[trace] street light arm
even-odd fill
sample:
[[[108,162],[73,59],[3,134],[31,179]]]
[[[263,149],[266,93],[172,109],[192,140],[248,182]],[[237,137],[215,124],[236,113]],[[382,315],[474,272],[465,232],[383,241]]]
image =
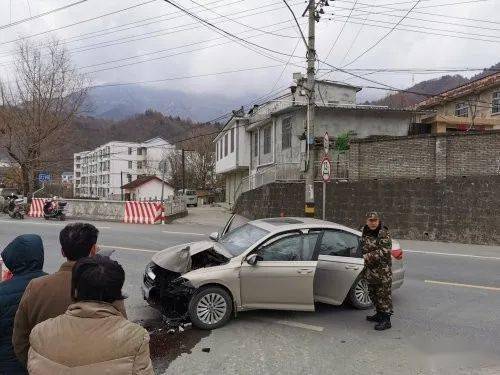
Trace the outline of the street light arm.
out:
[[[294,19],[298,29],[301,35],[303,41],[306,48],[308,48],[308,45],[302,30],[294,12],[286,0],[283,0],[284,3],[291,13]]]

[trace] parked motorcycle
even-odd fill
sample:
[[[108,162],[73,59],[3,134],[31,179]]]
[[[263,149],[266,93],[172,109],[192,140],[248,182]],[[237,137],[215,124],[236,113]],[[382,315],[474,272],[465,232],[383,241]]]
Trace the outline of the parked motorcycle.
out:
[[[25,214],[24,201],[23,199],[14,199],[9,203],[8,210],[8,214],[11,218],[16,219],[24,219]]]
[[[57,220],[64,221],[66,218],[65,212],[66,202],[49,200],[45,202],[43,209],[44,217],[47,221],[52,219]]]

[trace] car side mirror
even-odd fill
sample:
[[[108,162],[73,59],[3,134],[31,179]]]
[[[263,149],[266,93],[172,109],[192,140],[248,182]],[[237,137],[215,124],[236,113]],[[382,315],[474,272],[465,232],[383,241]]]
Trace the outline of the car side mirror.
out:
[[[210,239],[214,241],[218,241],[219,237],[219,233],[217,232],[212,232],[209,236]]]
[[[246,258],[246,262],[250,265],[254,266],[256,265],[258,261],[262,261],[263,260],[262,256],[259,255],[255,253],[253,254],[252,254]]]

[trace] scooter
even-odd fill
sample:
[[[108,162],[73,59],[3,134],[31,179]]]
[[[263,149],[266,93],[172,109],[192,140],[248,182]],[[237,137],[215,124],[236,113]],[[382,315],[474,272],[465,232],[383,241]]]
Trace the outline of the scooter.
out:
[[[67,203],[65,202],[59,201],[56,206],[57,207],[53,207],[53,202],[51,201],[47,201],[44,205],[43,209],[44,217],[47,220],[53,219],[63,221],[67,218],[66,217],[64,210]]]
[[[24,219],[25,214],[24,201],[23,199],[15,199],[9,203],[8,214],[11,218],[16,219]]]

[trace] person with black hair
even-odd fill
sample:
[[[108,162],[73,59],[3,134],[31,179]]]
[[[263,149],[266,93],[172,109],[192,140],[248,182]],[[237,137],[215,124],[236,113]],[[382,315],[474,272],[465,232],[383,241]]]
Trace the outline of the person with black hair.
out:
[[[63,373],[120,375],[122,374],[145,375],[154,374],[149,352],[149,334],[144,328],[125,319],[112,303],[124,299],[122,292],[125,276],[125,272],[119,263],[104,256],[97,255],[80,259],[73,267],[71,293],[74,301],[63,315],[45,321],[35,326],[30,335],[30,345],[28,361],[28,370],[31,375]]]
[[[60,233],[59,237],[62,255],[68,260],[61,265],[59,270],[53,274],[41,277],[31,281],[28,285],[22,297],[15,317],[12,340],[14,350],[19,360],[26,366],[29,347],[29,336],[32,329],[36,324],[64,313],[72,302],[71,291],[71,273],[75,262],[82,258],[95,255],[97,251],[97,242],[99,231],[94,225],[87,223],[73,223],[66,226]],[[115,305],[126,319],[126,313],[123,300],[117,300]]]

